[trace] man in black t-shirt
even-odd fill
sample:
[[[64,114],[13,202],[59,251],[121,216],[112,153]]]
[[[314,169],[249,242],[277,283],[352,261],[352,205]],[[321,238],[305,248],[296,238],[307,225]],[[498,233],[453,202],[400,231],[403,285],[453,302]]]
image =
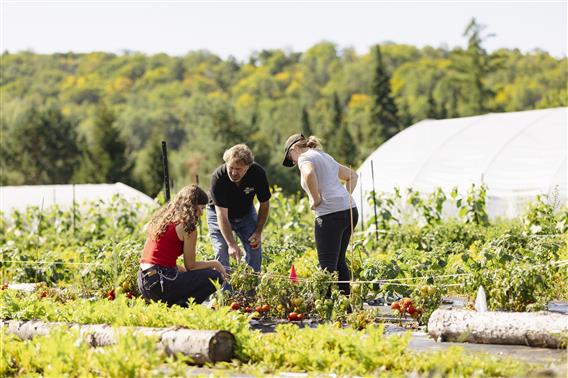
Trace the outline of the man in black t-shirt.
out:
[[[212,175],[210,194],[210,202],[207,208],[207,218],[211,240],[216,253],[216,257],[227,270],[229,266],[229,256],[240,259],[242,252],[236,241],[233,231],[237,234],[245,250],[245,260],[256,272],[260,272],[262,255],[261,242],[261,235],[269,214],[269,200],[271,196],[265,171],[259,164],[255,163],[252,153],[246,145],[238,144],[225,151],[223,158],[225,163],[216,169]],[[258,214],[253,204],[255,194],[260,204]]]

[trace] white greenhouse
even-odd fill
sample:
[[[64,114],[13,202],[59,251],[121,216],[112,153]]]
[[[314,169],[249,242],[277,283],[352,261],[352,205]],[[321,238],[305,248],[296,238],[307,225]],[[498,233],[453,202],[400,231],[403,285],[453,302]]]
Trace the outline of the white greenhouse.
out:
[[[53,205],[57,205],[62,208],[70,208],[73,204],[73,200],[77,205],[97,201],[110,202],[114,195],[120,195],[129,202],[133,203],[148,204],[155,204],[154,200],[145,194],[129,186],[122,183],[116,183],[114,184],[39,185],[9,186],[0,187],[0,209],[4,214],[8,214],[16,210],[22,211],[31,206],[35,206],[46,209]]]
[[[367,198],[370,191],[392,193],[397,186],[403,194],[407,187],[423,193],[432,193],[438,186],[448,194],[455,186],[463,195],[472,184],[484,183],[487,187],[487,210],[490,217],[515,217],[523,212],[527,203],[539,194],[549,195],[548,199],[558,205],[567,204],[567,140],[568,108],[548,109],[494,114],[443,120],[424,120],[404,130],[379,147],[369,156],[358,170],[359,183],[354,192],[354,199],[367,220],[374,209],[360,197]],[[374,172],[374,187],[372,178]]]

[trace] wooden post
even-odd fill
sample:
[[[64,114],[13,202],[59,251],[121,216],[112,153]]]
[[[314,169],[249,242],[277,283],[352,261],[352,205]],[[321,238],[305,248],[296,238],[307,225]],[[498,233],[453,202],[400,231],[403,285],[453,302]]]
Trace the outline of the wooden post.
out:
[[[75,184],[72,184],[72,221],[73,235],[75,235],[75,229],[76,231],[75,222],[75,209],[76,205],[75,194]]]
[[[373,160],[371,160],[371,165],[372,183],[373,199],[373,203],[375,222],[375,229],[376,241],[378,241],[378,225],[377,212],[376,199],[376,195],[374,179],[374,169]]]
[[[199,231],[198,232],[199,238],[201,241],[202,237],[202,222],[200,217],[198,220],[198,227]],[[195,174],[195,179],[196,185],[200,186],[199,185],[199,175],[197,174]]]
[[[360,174],[359,184],[360,186],[360,198],[361,220],[361,230],[363,233],[364,229],[364,212],[363,208],[364,202],[363,195],[362,182],[363,184],[362,177],[362,171]]]
[[[170,189],[169,174],[168,165],[167,150],[166,141],[162,141],[162,152],[163,174],[163,179],[165,194],[166,202],[169,202],[170,198]]]

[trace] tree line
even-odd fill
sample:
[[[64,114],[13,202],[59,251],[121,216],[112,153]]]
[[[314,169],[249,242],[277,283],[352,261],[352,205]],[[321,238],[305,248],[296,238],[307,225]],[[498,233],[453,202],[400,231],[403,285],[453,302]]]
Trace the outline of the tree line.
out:
[[[64,53],[44,55],[27,52],[2,54],[0,85],[3,112],[0,116],[0,185],[74,183],[125,182],[153,196],[161,189],[161,141],[166,140],[169,147],[170,172],[176,187],[198,180],[207,187],[211,172],[221,163],[223,150],[236,143],[245,142],[251,147],[257,160],[267,169],[271,183],[296,192],[298,176],[281,167],[283,141],[290,133],[299,132],[320,137],[325,150],[344,163],[356,167],[377,147],[405,128],[423,119],[442,119],[496,112],[567,106],[567,57],[556,58],[543,51],[524,53],[514,49],[502,49],[488,53],[483,44],[491,35],[473,18],[464,30],[464,46],[451,49],[385,43],[371,47],[368,53],[359,55],[351,48],[340,48],[332,42],[321,42],[300,53],[276,49],[254,52],[247,60],[223,59],[207,51],[193,51],[183,56],[147,55],[127,51],[121,54],[98,52],[84,54]]]

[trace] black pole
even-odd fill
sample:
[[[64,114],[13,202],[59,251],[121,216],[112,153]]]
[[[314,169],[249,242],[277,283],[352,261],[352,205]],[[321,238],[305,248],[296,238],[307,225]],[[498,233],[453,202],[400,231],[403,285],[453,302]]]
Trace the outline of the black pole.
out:
[[[377,215],[376,198],[376,194],[374,180],[374,169],[373,160],[371,160],[371,168],[372,180],[373,200],[373,204],[375,220],[375,227],[376,241],[378,241],[378,220]]]
[[[360,198],[361,226],[361,231],[364,231],[364,212],[363,208],[364,202],[362,185],[363,185],[362,175],[362,171],[359,175],[360,194]]]
[[[165,196],[166,202],[169,202],[170,198],[170,187],[169,174],[168,167],[167,150],[166,141],[162,141],[162,152],[163,174],[163,180],[165,192]]]
[[[201,240],[202,234],[202,224],[201,217],[198,221],[199,233],[199,237]],[[197,174],[195,175],[195,179],[196,185],[200,186],[199,185],[199,175]]]

